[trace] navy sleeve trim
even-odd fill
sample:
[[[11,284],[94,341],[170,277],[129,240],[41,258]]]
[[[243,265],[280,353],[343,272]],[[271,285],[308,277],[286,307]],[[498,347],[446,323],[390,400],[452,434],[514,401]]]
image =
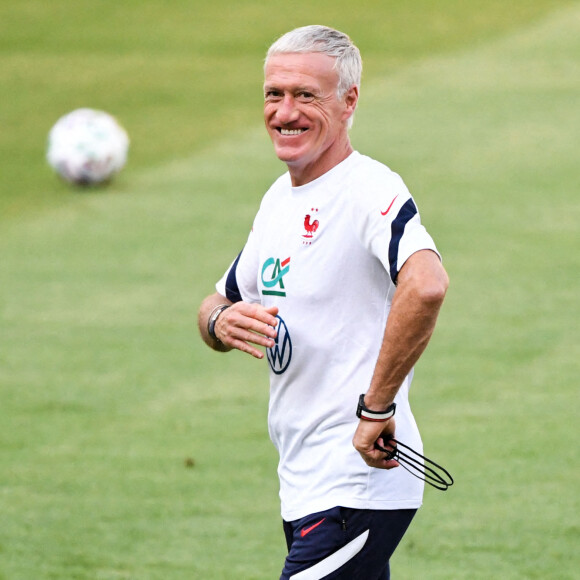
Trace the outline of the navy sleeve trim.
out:
[[[242,297],[240,293],[237,281],[236,274],[237,267],[242,253],[241,251],[240,253],[232,265],[228,273],[225,286],[226,296],[227,299],[234,303],[237,302],[242,301]]]
[[[399,273],[397,268],[399,248],[400,242],[407,224],[418,212],[416,205],[414,203],[411,197],[401,208],[398,214],[391,224],[391,237],[388,254],[390,269],[390,276],[395,285]]]

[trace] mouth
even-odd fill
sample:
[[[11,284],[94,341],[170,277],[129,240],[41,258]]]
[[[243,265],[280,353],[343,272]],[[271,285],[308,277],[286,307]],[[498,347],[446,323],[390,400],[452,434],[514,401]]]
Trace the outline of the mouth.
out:
[[[300,129],[286,129],[279,127],[278,126],[277,131],[283,136],[295,136],[300,135],[307,131],[309,129],[304,128]]]

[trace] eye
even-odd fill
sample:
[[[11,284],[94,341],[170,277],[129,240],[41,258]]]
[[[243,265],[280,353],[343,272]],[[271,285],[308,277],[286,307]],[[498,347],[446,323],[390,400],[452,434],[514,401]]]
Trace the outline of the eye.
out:
[[[283,98],[283,93],[280,91],[276,89],[269,89],[265,91],[264,95],[265,101],[271,102],[276,101],[277,101]]]
[[[304,103],[308,103],[313,101],[315,97],[311,92],[305,91],[300,91],[296,96],[297,100]]]

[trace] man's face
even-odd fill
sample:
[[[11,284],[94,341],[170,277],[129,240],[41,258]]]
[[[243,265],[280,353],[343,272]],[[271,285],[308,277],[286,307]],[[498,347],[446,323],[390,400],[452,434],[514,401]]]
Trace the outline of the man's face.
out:
[[[352,150],[348,138],[347,121],[354,111],[359,91],[353,86],[341,100],[337,99],[338,74],[334,69],[335,58],[321,53],[291,53],[272,56],[268,59],[265,70],[264,93],[265,97],[264,112],[265,123],[278,157],[288,165],[294,185],[301,185],[318,177],[348,156]]]

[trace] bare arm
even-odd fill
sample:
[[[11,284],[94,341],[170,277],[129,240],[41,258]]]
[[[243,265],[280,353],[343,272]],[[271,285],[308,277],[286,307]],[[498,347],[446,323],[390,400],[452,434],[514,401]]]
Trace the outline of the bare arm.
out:
[[[238,349],[260,359],[265,355],[253,345],[272,347],[277,333],[275,327],[278,321],[275,315],[279,312],[277,307],[266,308],[258,304],[250,304],[243,302],[233,303],[219,293],[215,293],[207,297],[201,304],[198,315],[198,325],[201,336],[205,343],[213,349],[222,352],[226,352],[233,349]],[[217,340],[210,336],[208,330],[208,321],[211,314],[218,305],[228,305],[229,307],[220,314],[216,322],[214,330]]]
[[[448,285],[448,277],[437,255],[429,250],[422,250],[412,255],[404,265],[399,273],[397,287],[388,319],[382,344],[369,389],[365,395],[365,404],[369,409],[378,411],[386,409],[394,400],[396,394],[405,378],[424,351],[433,333],[440,308],[443,302]],[[384,433],[386,437],[395,435],[395,418],[382,422],[372,422],[361,420],[352,442],[368,465],[390,469],[398,464],[394,461],[384,461],[384,453],[374,450],[374,443]]]

